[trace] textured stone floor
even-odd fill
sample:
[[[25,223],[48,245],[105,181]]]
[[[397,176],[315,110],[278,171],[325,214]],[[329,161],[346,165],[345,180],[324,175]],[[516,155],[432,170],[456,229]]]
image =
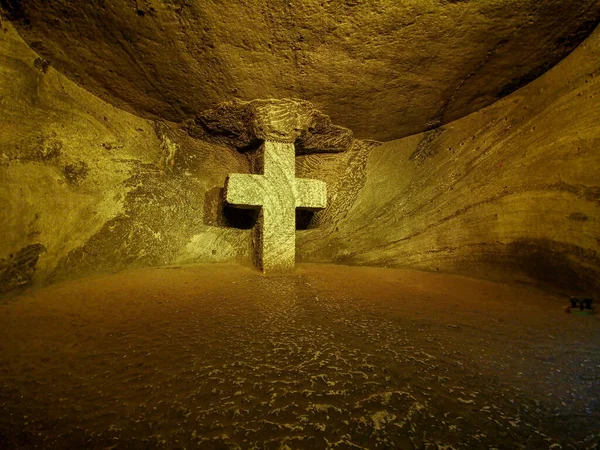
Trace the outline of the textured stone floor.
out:
[[[560,449],[591,449],[600,447],[600,322],[596,316],[578,317],[564,313],[565,299],[524,286],[511,286],[454,276],[405,270],[302,265],[291,275],[266,277],[249,268],[223,265],[137,270],[73,281],[30,292],[0,304],[0,448],[86,448],[109,449],[163,448],[239,448]]]

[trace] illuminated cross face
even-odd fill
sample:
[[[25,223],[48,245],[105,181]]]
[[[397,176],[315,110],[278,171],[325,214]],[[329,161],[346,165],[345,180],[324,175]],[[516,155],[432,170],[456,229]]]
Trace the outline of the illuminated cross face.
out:
[[[258,237],[255,241],[255,250],[259,266],[263,272],[286,271],[293,269],[295,262],[295,208],[317,210],[326,207],[326,184],[322,181],[295,177],[295,149],[293,143],[265,141],[260,150],[264,169],[263,174],[229,174],[225,185],[226,201],[231,205],[242,208],[261,208],[256,231]]]

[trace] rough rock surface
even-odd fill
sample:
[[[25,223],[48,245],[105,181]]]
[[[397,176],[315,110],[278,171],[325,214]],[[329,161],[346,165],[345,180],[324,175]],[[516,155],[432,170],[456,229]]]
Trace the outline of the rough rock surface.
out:
[[[18,290],[26,287],[31,284],[36,270],[36,267],[40,254],[46,250],[42,244],[30,244],[20,250],[14,254],[10,254],[7,259],[0,259],[0,295],[10,292],[14,292]]]
[[[258,162],[248,150],[249,143],[265,138],[293,141],[300,147],[299,152],[319,151],[338,152],[360,145],[350,131],[334,125],[308,102],[289,99],[231,103],[203,113],[208,129],[203,141],[193,132],[188,133],[172,123],[142,119],[111,106],[71,82],[53,68],[42,63],[42,59],[23,42],[9,23],[3,22],[0,34],[0,225],[4,235],[0,243],[0,292],[12,292],[32,282],[53,281],[97,272],[112,271],[133,267],[198,262],[251,261],[252,227],[258,219],[255,213],[231,208],[224,201],[224,182],[230,173],[258,173]],[[40,245],[47,250],[25,263],[14,256]]]
[[[105,0],[98,1],[46,0],[0,0],[0,4],[29,44],[41,54],[40,68],[54,66],[83,87],[115,105],[143,116],[181,122],[225,101],[264,98],[299,98],[309,100],[336,123],[353,130],[358,138],[386,141],[396,139],[447,123],[486,106],[532,80],[557,63],[591,32],[600,20],[600,3],[596,0],[487,0],[467,1],[445,0],[379,1],[353,0],[324,2],[320,0],[263,1]]]
[[[296,144],[298,153],[329,152],[341,152],[347,150],[353,142],[353,136],[350,130],[333,124],[328,116],[319,111],[309,102],[296,99],[260,99],[247,102],[237,101],[226,102],[204,112],[197,117],[188,121],[185,126],[189,134],[194,137],[230,146],[242,151],[254,148],[265,140],[292,142]]]
[[[312,226],[317,228],[299,232],[297,237],[298,255],[302,260],[367,265],[408,266],[431,270],[456,272],[489,278],[544,282],[563,292],[600,294],[600,27],[585,43],[551,71],[521,90],[485,109],[441,128],[366,150],[359,147],[341,155],[310,155],[298,158],[298,175],[306,171],[328,183],[331,198],[328,209],[312,218]]]
[[[92,272],[117,270],[131,266],[163,265],[176,262],[249,260],[249,230],[230,227],[245,223],[245,218],[225,212],[220,193],[228,172],[249,172],[249,161],[236,151],[194,139],[177,127],[162,121],[151,122],[124,112],[100,100],[71,82],[55,70],[40,63],[40,59],[19,37],[8,22],[0,25],[0,231],[0,292],[11,291],[31,282],[77,276]]]
[[[598,30],[585,44],[545,76],[487,109],[428,133],[381,145],[354,139],[346,151],[296,157],[296,176],[324,180],[328,187],[328,208],[319,214],[296,217],[299,228],[319,227],[297,232],[297,255],[301,260],[417,267],[504,279],[521,279],[551,282],[556,288],[589,291],[597,281],[599,245],[598,187],[599,92]],[[143,120],[105,103],[66,79],[19,38],[10,24],[3,21],[0,31],[0,222],[4,237],[0,242],[0,259],[8,261],[21,250],[40,243],[46,250],[29,271],[31,281],[72,277],[99,271],[113,271],[128,267],[215,261],[250,262],[250,230],[257,220],[254,214],[232,210],[223,203],[223,184],[228,173],[250,173],[253,162],[234,149],[196,139],[170,122]]]

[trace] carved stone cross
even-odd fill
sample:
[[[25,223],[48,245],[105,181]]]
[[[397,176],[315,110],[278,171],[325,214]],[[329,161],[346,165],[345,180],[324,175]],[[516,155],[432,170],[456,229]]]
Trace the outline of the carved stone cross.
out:
[[[327,199],[325,181],[295,177],[295,149],[293,143],[279,142],[266,140],[260,148],[258,158],[262,158],[263,174],[230,174],[227,178],[225,186],[226,201],[233,206],[244,208],[261,208],[255,232],[256,237],[254,241],[257,264],[264,272],[285,271],[293,269],[295,262],[295,208],[315,210],[325,208]]]

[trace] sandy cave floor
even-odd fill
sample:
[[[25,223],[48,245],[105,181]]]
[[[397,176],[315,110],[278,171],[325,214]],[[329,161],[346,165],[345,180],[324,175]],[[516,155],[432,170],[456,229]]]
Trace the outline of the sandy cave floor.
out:
[[[564,313],[567,300],[529,287],[505,285],[462,277],[406,270],[312,265],[300,265],[293,275],[266,277],[249,268],[230,265],[206,265],[169,268],[142,269],[66,282],[28,293],[0,304],[0,448],[130,449],[143,448],[286,448],[511,449],[600,449],[600,321],[597,316],[580,317]]]

